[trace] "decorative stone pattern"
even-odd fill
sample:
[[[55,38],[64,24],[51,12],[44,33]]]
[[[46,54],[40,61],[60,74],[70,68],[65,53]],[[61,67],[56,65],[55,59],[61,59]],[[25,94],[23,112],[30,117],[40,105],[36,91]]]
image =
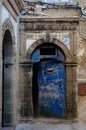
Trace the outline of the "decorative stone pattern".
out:
[[[24,29],[25,31],[32,30],[55,30],[53,31],[58,30],[75,30],[76,29],[76,25],[78,21],[74,22],[72,22],[68,23],[64,22],[56,24],[56,22],[54,26],[54,24],[43,24],[37,23],[39,24],[34,23],[34,25],[31,23],[29,23],[25,24]]]
[[[3,24],[2,29],[2,36],[4,39],[4,35],[7,29],[8,30],[11,32],[12,38],[13,43],[15,43],[15,38],[14,29],[12,24],[10,20],[11,19],[6,19]]]
[[[77,116],[77,111],[76,94],[76,64],[77,66],[76,57],[76,44],[73,44],[76,42],[77,34],[75,29],[77,29],[78,20],[75,24],[70,24],[73,22],[66,23],[68,22],[61,22],[63,23],[56,22],[58,23],[53,22],[53,26],[50,22],[52,21],[44,22],[46,23],[44,25],[43,20],[40,26],[39,22],[37,22],[34,23],[32,19],[32,23],[28,22],[21,22],[21,19],[20,21],[20,32],[21,42],[20,55],[21,53],[20,58],[20,65],[22,64],[27,65],[30,63],[31,65],[31,56],[34,50],[41,45],[46,43],[47,42],[50,44],[54,44],[59,47],[63,51],[66,58],[65,63],[64,62],[66,69],[66,83],[67,81],[66,88],[66,95],[67,100],[66,105],[67,103],[66,108],[65,117],[68,118],[73,118]],[[21,114],[21,118],[20,121],[29,120],[31,116],[34,117],[33,108],[33,101],[31,100],[32,94],[32,77],[28,76],[28,81],[27,81],[23,79],[24,82],[22,84],[21,81],[22,79],[25,74],[23,67],[23,73],[20,68],[20,88],[22,92],[21,100],[22,107],[21,111],[23,111],[23,118]],[[29,104],[27,101],[26,105],[27,103],[28,114],[29,116],[26,118],[24,107],[25,102],[22,99],[28,99],[29,101],[29,97],[31,101]],[[65,34],[67,34],[68,42],[70,42],[70,49],[67,48],[63,42],[59,40],[56,39],[59,39],[64,40],[64,43],[65,43],[66,38],[64,38],[65,36]],[[29,88],[31,91],[27,94],[29,95],[24,95],[24,92],[23,92],[26,85],[26,82],[29,82],[29,79],[31,79],[31,83],[29,83],[26,90]],[[27,73],[33,74],[33,68],[31,67],[30,71],[27,71]],[[23,48],[28,44],[30,44],[30,46],[25,48],[28,50],[27,51],[25,50],[24,52]],[[49,34],[50,37],[49,37],[47,41],[46,35]],[[26,45],[25,42],[27,39],[28,41],[28,43]],[[57,25],[59,30],[57,32]],[[29,114],[31,110],[31,114],[32,113],[30,116]],[[32,40],[32,43],[29,42]],[[22,73],[22,77],[21,74],[21,72]],[[49,22],[49,24],[47,23]],[[65,32],[64,30],[65,28]],[[68,33],[67,31],[68,29]],[[70,32],[71,30],[71,34]],[[25,36],[26,34],[26,38]],[[41,40],[40,38],[41,36]],[[23,49],[23,53],[22,52]],[[29,108],[30,106],[30,109]]]
[[[72,62],[73,61],[73,57],[71,56],[70,52],[63,43],[59,41],[56,39],[52,39],[52,43],[53,45],[53,43],[61,48],[65,54],[66,58],[67,63],[68,62],[71,61]],[[29,57],[31,57],[32,52],[39,46],[45,42],[47,41],[44,41],[44,39],[39,39],[41,40],[38,40],[32,44],[32,47],[31,45],[29,49],[28,49],[26,54],[29,56],[28,58],[30,61]],[[49,41],[47,42],[51,42],[51,40]],[[45,44],[46,44],[47,43],[45,43]]]
[[[50,38],[53,39],[54,38],[59,40],[65,44],[68,48],[69,50],[70,48],[70,40],[69,33],[67,32],[61,32],[63,33],[59,32],[53,32],[55,33],[50,33]],[[36,40],[44,38],[45,40],[46,36],[46,33],[45,32],[41,33],[43,32],[39,33],[27,33],[26,36],[26,47],[28,50],[29,44],[30,42],[30,45],[34,43],[35,40],[36,42]],[[27,51],[27,50],[26,49],[26,51]]]

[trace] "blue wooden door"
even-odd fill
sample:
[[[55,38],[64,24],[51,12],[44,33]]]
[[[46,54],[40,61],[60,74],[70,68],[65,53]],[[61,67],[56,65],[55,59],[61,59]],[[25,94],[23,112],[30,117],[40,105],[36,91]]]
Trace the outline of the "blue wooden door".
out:
[[[39,89],[38,92],[39,90],[38,103],[39,111],[40,115],[48,117],[64,117],[65,108],[66,100],[66,93],[65,89],[66,91],[65,85],[66,87],[65,75],[65,71],[63,63],[60,63],[54,60],[50,60],[46,61],[41,61],[38,66],[38,85]]]

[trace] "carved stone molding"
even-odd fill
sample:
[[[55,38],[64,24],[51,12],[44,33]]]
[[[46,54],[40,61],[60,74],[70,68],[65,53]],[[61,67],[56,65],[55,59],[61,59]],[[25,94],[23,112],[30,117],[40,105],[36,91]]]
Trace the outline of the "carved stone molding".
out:
[[[56,24],[57,23],[49,24],[45,23],[47,24],[34,23],[36,24],[32,23],[25,23],[24,25],[24,29],[25,31],[32,30],[75,30],[77,27],[77,23],[58,23]]]
[[[69,62],[73,62],[73,57],[71,56],[70,52],[67,47],[63,43],[56,39],[55,39],[54,38],[48,41],[50,44],[54,44],[58,46],[62,49],[66,57],[66,62],[70,61]],[[43,44],[46,44],[45,39],[40,39],[33,43],[32,45],[30,46],[30,48],[27,50],[26,57],[28,57],[28,59],[30,61],[31,56],[33,51],[39,46]],[[49,38],[49,34],[47,34],[47,38]],[[50,42],[51,40],[52,42]],[[47,40],[48,40],[48,39]]]
[[[15,38],[14,29],[11,21],[9,21],[11,20],[7,18],[4,22],[2,26],[2,38],[4,38],[4,33],[5,35],[6,30],[9,30],[11,34],[12,38],[12,42],[15,43]]]

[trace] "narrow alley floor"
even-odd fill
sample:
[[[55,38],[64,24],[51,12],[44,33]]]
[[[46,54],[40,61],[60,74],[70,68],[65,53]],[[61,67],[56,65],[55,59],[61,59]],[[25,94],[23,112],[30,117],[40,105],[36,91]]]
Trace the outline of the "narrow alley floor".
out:
[[[44,119],[36,120],[36,119],[32,121],[32,122],[24,124],[18,124],[15,129],[5,129],[8,130],[86,130],[86,119],[85,121],[83,120],[84,121],[80,120],[70,121],[62,120],[64,121],[57,120],[59,121],[53,120],[48,120]],[[3,130],[5,130],[4,128]]]
[[[77,122],[79,123],[68,123],[64,124],[66,123],[56,124],[22,124],[17,126],[15,130],[86,130],[86,124],[81,122]]]

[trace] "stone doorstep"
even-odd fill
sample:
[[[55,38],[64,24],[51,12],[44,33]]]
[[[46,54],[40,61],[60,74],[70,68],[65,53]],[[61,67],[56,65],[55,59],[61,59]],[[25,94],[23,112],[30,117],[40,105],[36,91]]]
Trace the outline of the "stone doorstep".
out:
[[[20,124],[26,123],[27,124],[57,124],[68,123],[72,123],[80,121],[77,119],[69,119],[71,120],[63,119],[58,119],[50,118],[52,119],[42,118],[33,118],[35,119],[26,120],[22,120],[21,119]]]
[[[38,118],[40,119],[36,118],[36,119],[29,120],[25,123],[22,123],[25,121],[23,120],[24,121],[19,124],[27,124],[31,125],[35,124],[33,125],[42,124],[48,125],[51,124],[55,125],[58,124],[67,124],[68,123],[69,124],[74,123],[80,121],[78,119],[72,120],[68,120],[62,119],[64,120],[60,119],[56,119],[50,118],[52,119],[42,118]],[[16,125],[15,127],[3,127],[2,130],[15,130]]]

